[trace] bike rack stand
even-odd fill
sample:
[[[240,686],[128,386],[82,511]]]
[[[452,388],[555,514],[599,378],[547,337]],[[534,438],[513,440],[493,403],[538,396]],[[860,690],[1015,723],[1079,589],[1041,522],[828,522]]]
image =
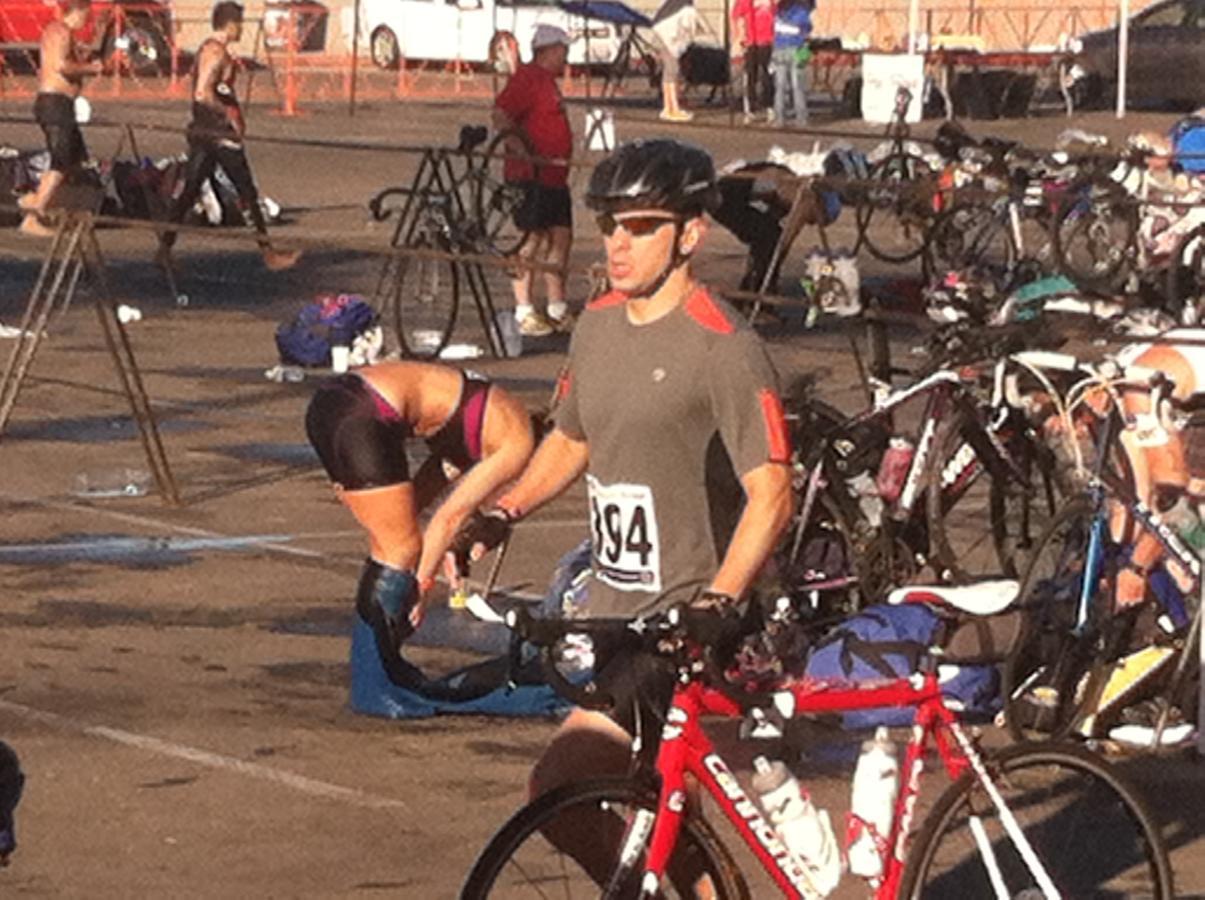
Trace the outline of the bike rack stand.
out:
[[[418,197],[432,194],[445,195],[453,198],[456,214],[465,219],[470,213],[458,187],[451,157],[454,151],[444,148],[425,148],[410,188],[405,191],[406,200],[399,214],[390,247],[404,249],[418,225],[415,202]],[[496,358],[502,358],[506,355],[487,278],[482,263],[456,260],[455,265],[464,277],[492,354]],[[376,296],[382,297],[386,268],[378,284]]]
[[[109,286],[106,267],[96,238],[93,213],[64,210],[22,317],[19,334],[0,381],[0,438],[9,423],[24,381],[57,303],[61,313],[66,311],[77,291],[81,275],[86,271],[94,287],[95,306],[104,338],[135,420],[151,474],[165,503],[172,506],[180,505],[180,498],[158,430],[156,420],[125,328],[118,317]]]

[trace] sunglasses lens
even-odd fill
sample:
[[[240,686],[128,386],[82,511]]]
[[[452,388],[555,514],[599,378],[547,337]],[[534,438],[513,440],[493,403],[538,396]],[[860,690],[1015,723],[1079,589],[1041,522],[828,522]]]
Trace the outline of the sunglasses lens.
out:
[[[618,227],[622,227],[631,237],[642,237],[652,234],[660,228],[677,220],[673,218],[664,216],[632,216],[619,219],[610,214],[602,214],[597,217],[598,227],[604,236],[610,237]]]

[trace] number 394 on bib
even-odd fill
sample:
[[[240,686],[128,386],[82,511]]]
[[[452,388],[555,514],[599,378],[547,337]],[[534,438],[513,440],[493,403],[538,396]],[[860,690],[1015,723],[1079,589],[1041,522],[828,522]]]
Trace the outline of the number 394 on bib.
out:
[[[636,484],[604,485],[592,476],[587,476],[590,511],[590,524],[596,577],[618,590],[657,592],[662,591],[658,534],[653,494],[648,486]]]

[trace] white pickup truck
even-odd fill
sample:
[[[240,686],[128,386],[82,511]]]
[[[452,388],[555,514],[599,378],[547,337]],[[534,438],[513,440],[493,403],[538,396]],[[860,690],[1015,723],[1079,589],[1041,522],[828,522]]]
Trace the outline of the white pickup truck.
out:
[[[537,0],[369,0],[361,0],[362,34],[368,38],[372,61],[381,68],[395,68],[401,60],[461,61],[468,63],[481,63],[487,60],[490,41],[496,31],[505,30],[515,35],[524,59],[529,58],[531,38],[538,23],[551,23],[565,29],[572,38],[569,53],[569,64],[608,63],[614,59],[623,37],[612,23],[572,16],[554,4]]]

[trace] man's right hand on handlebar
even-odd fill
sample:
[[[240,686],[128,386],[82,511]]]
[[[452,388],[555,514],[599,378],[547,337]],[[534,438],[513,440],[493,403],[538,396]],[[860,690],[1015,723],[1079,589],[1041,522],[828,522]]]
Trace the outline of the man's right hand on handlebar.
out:
[[[470,563],[480,560],[484,555],[504,542],[509,535],[516,516],[508,510],[497,507],[486,512],[475,512],[461,528],[452,543],[450,550],[458,569],[462,573],[467,571]]]

